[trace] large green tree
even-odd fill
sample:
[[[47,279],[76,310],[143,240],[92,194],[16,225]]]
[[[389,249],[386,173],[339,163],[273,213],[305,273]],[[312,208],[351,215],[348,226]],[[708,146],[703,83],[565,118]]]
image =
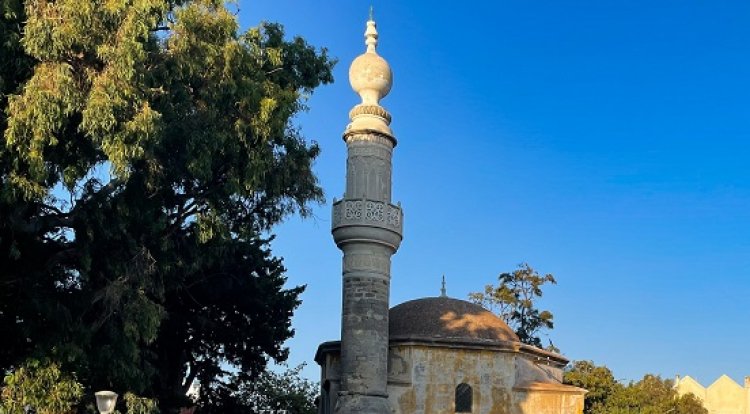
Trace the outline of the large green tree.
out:
[[[323,200],[311,166],[320,149],[306,142],[290,121],[304,107],[304,98],[321,84],[331,82],[332,60],[300,38],[286,40],[280,25],[264,24],[240,34],[235,12],[218,0],[84,0],[28,1],[1,0],[0,45],[0,126],[3,132],[0,144],[0,328],[5,339],[0,351],[0,370],[11,370],[31,356],[50,358],[72,372],[89,390],[107,388],[158,398],[166,413],[183,404],[182,397],[193,380],[201,382],[203,402],[233,399],[235,389],[261,373],[269,359],[283,361],[288,353],[282,343],[293,334],[289,321],[303,287],[285,288],[285,268],[269,249],[270,228],[291,213],[309,213],[309,203]]]
[[[517,334],[521,342],[539,347],[543,346],[539,334],[545,329],[553,329],[553,315],[550,311],[538,309],[537,304],[538,300],[543,294],[542,287],[546,284],[556,284],[556,280],[552,274],[541,275],[526,263],[521,263],[515,271],[501,273],[498,277],[498,285],[486,285],[483,292],[473,292],[469,294],[469,299],[498,314]],[[550,341],[549,349],[557,351]]]

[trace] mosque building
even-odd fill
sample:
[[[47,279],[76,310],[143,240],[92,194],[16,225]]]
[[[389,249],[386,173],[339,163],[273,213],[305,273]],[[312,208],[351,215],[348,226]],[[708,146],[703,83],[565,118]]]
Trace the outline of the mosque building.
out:
[[[351,86],[363,100],[350,111],[351,122],[342,136],[348,148],[346,187],[343,199],[334,201],[332,227],[334,240],[343,253],[343,297],[341,341],[327,342],[319,346],[315,359],[321,367],[321,385],[320,414],[391,414],[437,414],[460,413],[503,414],[582,414],[585,390],[562,384],[562,369],[569,362],[561,355],[521,343],[515,333],[498,317],[478,305],[446,296],[444,288],[441,296],[412,300],[390,308],[389,301],[391,256],[399,249],[403,232],[403,212],[400,204],[393,204],[391,198],[391,159],[397,141],[390,127],[391,115],[378,103],[392,88],[392,73],[388,64],[376,51],[378,36],[375,23],[370,17],[365,34],[366,52],[353,61],[349,73]]]

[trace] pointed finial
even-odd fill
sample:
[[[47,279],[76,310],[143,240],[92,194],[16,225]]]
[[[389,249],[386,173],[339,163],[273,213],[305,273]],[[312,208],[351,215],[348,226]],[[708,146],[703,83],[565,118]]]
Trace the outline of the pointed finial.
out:
[[[376,49],[378,38],[378,34],[375,21],[374,22],[372,14],[373,12],[371,7],[370,15],[370,19],[368,20],[365,35],[366,40],[365,43],[367,47],[367,53],[376,53]]]
[[[445,277],[443,274],[442,279],[441,296],[442,297],[447,297],[446,288],[446,284]]]
[[[369,21],[374,21],[374,9],[372,5],[371,4],[369,11]]]

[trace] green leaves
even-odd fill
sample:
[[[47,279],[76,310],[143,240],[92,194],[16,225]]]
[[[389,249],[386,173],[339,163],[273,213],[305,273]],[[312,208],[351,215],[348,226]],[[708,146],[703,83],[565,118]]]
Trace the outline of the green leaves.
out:
[[[605,366],[597,366],[591,361],[575,361],[565,370],[563,383],[586,389],[588,391],[585,397],[584,404],[584,414],[602,413],[609,397],[620,390],[622,387],[615,379],[613,373]]]
[[[0,400],[0,414],[24,414],[24,407],[28,405],[36,409],[37,414],[57,414],[70,412],[73,407],[77,405],[83,394],[83,386],[77,382],[74,376],[67,375],[62,372],[58,364],[34,360],[30,360],[5,377]]]
[[[498,314],[517,334],[521,342],[540,347],[542,346],[541,339],[537,336],[540,331],[553,328],[553,314],[545,309],[541,311],[535,307],[535,301],[543,295],[542,286],[546,284],[557,284],[552,274],[540,275],[526,263],[521,263],[519,268],[510,273],[503,273],[498,276],[498,286],[486,285],[483,292],[474,292],[469,294],[469,299]]]
[[[10,184],[16,186],[27,199],[39,199],[47,194],[46,184],[51,167],[47,162],[45,155],[47,148],[57,146],[59,142],[59,133],[68,125],[68,119],[81,105],[81,95],[71,66],[66,63],[47,62],[38,64],[31,79],[26,83],[23,94],[11,97],[8,104],[9,120],[5,134],[7,150],[14,158],[9,177]]]
[[[236,398],[223,391],[220,380],[229,366],[238,372],[234,377],[238,385],[261,373],[269,359],[284,361],[288,352],[281,344],[293,334],[290,320],[303,287],[287,287],[282,259],[272,256],[266,234],[289,214],[309,212],[310,204],[324,199],[311,165],[320,149],[307,141],[290,120],[305,107],[304,97],[319,85],[332,82],[332,59],[300,38],[286,39],[281,25],[265,23],[240,35],[236,17],[220,1],[114,0],[92,1],[70,0],[18,2],[2,0],[0,59],[0,128],[0,253],[0,290],[0,329],[11,337],[0,351],[0,369],[9,369],[33,354],[53,357],[65,369],[77,372],[80,382],[158,397],[162,407],[175,408],[184,403],[185,384],[200,380],[207,401]]]
[[[159,414],[160,411],[155,400],[147,398],[139,397],[132,393],[126,393],[124,396],[126,407],[126,414]]]
[[[623,384],[616,381],[612,372],[605,366],[596,366],[592,361],[575,361],[564,373],[564,383],[587,389],[584,406],[584,414],[662,414],[666,413],[683,414],[708,414],[699,399],[691,394],[678,396],[670,380],[665,380],[656,375],[646,374],[640,381]]]
[[[263,373],[256,381],[240,390],[241,400],[247,407],[247,411],[256,412],[264,410],[285,410],[291,413],[300,414],[314,414],[318,411],[315,400],[318,395],[319,385],[300,376],[305,364],[301,365],[278,372],[268,371]]]

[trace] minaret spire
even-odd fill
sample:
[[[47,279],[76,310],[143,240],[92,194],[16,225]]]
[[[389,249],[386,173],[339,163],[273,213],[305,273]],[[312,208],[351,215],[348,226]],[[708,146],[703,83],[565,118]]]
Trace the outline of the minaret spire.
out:
[[[370,17],[367,23],[367,28],[365,34],[367,49],[367,53],[376,53],[377,42],[378,40],[378,35],[377,31],[376,24],[373,18],[373,8],[371,5],[370,10]]]
[[[388,94],[392,85],[392,73],[389,65],[376,51],[378,34],[372,15],[366,25],[365,37],[366,51],[352,62],[349,72],[350,84],[362,101],[349,111],[351,121],[343,135],[348,150],[346,188],[343,199],[333,203],[332,230],[334,240],[343,253],[343,272],[340,391],[335,405],[337,414],[392,414],[387,393],[388,339],[388,322],[391,256],[399,249],[402,238],[403,215],[400,205],[391,203],[392,155],[396,140],[390,127],[391,116],[379,103]]]
[[[442,278],[441,297],[447,297],[446,288],[446,284],[445,275],[443,274]]]
[[[387,61],[378,54],[376,49],[379,37],[375,20],[369,20],[366,24],[365,39],[366,51],[355,59],[350,66],[349,79],[352,89],[359,95],[362,101],[350,111],[351,122],[348,129],[357,130],[364,130],[371,129],[385,134],[395,141],[393,134],[390,128],[391,116],[380,104],[380,100],[389,94],[392,86],[393,77],[391,69]]]

